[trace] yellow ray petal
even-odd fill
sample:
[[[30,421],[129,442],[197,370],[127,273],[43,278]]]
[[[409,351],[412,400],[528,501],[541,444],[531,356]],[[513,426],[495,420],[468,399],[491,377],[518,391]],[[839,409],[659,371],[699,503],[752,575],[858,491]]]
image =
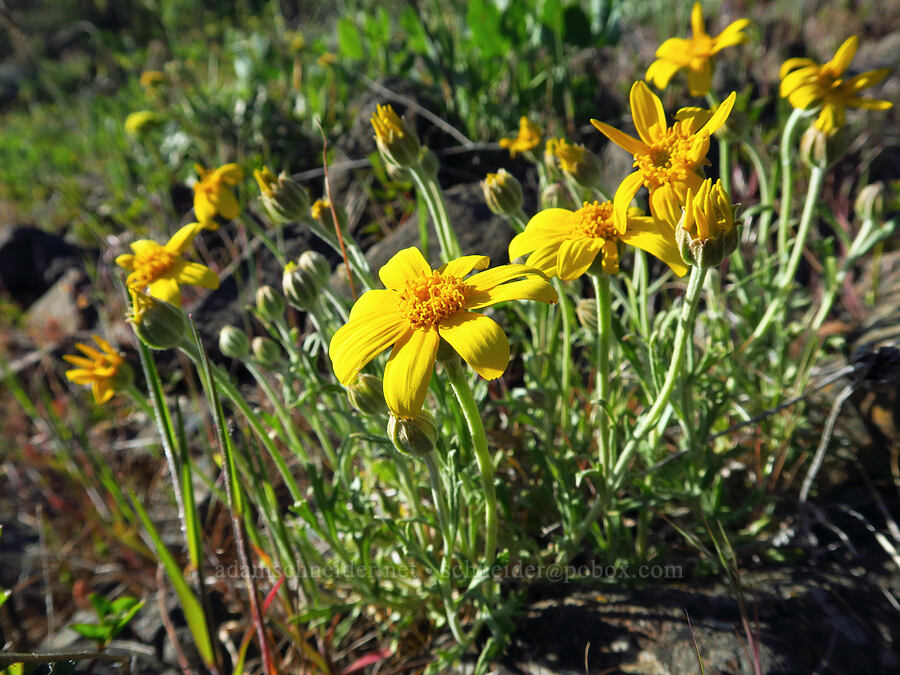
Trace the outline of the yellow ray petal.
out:
[[[534,275],[541,275],[538,271],[526,265],[518,264],[507,264],[476,274],[469,278],[466,282],[470,289],[470,292],[488,291],[499,285],[520,277]]]
[[[425,330],[412,330],[396,342],[384,370],[384,396],[389,409],[397,416],[403,418],[413,418],[421,410],[432,374],[440,338],[436,328]]]
[[[470,255],[458,258],[447,263],[440,268],[441,273],[450,275],[461,278],[470,273],[473,269],[484,270],[490,265],[490,259],[488,256],[478,255]]]
[[[712,62],[708,59],[704,59],[700,70],[689,69],[688,74],[688,84],[691,94],[695,96],[702,96],[709,92],[712,80]]]
[[[723,49],[732,46],[744,43],[748,40],[748,36],[742,31],[746,28],[751,25],[751,20],[744,18],[733,22],[728,26],[715,38],[712,53],[716,54]]]
[[[573,212],[566,209],[554,208],[541,211],[532,218],[526,227],[525,231],[515,236],[511,242],[508,251],[510,260],[514,260],[539,248],[557,244],[564,240],[571,235],[573,218]]]
[[[636,81],[630,90],[630,103],[632,115],[636,129],[641,139],[648,145],[667,129],[664,110],[660,100],[647,86],[643,81]]]
[[[833,75],[838,76],[844,73],[849,66],[854,57],[858,47],[858,36],[854,35],[847,38],[838,49],[833,58],[822,67],[831,70]]]
[[[398,294],[394,291],[377,289],[365,292],[356,302],[353,306],[348,319],[352,321],[365,315],[375,313],[385,316],[396,313],[399,300]]]
[[[655,53],[656,58],[673,62],[685,66],[690,62],[690,51],[691,41],[681,38],[669,38],[662,43],[657,49]]]
[[[361,369],[383,350],[412,330],[396,313],[385,315],[374,312],[359,316],[336,331],[329,345],[329,353],[336,376],[342,384],[349,385]]]
[[[132,254],[121,254],[115,258],[115,263],[119,266],[128,270],[133,270],[134,266],[134,260],[135,256]]]
[[[691,24],[694,37],[697,37],[706,35],[704,20],[703,21],[702,6],[699,1],[693,4],[691,16]]]
[[[429,275],[432,271],[430,266],[416,247],[410,247],[399,251],[379,270],[379,277],[386,288],[393,290],[402,290],[405,286],[406,281],[423,275]]]
[[[674,239],[674,235],[665,233],[656,226],[650,218],[642,218],[639,222],[635,222],[621,238],[627,244],[639,248],[664,261],[680,278],[688,272],[688,266],[684,263]]]
[[[592,125],[605,135],[610,140],[624,149],[632,155],[643,154],[650,152],[648,146],[642,141],[622,132],[607,124],[595,119],[591,119]]]
[[[648,67],[644,79],[654,84],[658,89],[665,89],[668,85],[672,77],[687,64],[677,63],[671,60],[657,59]]]
[[[169,240],[165,245],[165,250],[176,255],[180,255],[186,251],[192,244],[196,237],[203,228],[200,223],[195,222],[186,225],[180,228]]]
[[[244,172],[241,166],[235,163],[230,163],[217,168],[216,172],[221,178],[223,182],[233,185],[238,183],[244,176]]]
[[[601,239],[592,240],[586,239],[578,239],[564,242],[560,247],[557,262],[558,274],[559,278],[565,281],[569,281],[579,277],[585,273],[601,250],[605,240]]]
[[[217,213],[228,221],[235,218],[240,214],[240,206],[234,194],[226,187],[215,192],[211,196],[211,201],[214,205]]]
[[[538,276],[532,276],[525,279],[502,284],[492,289],[473,292],[468,296],[466,305],[467,309],[479,309],[499,303],[511,300],[533,300],[552,304],[557,301],[557,294],[548,280]]]
[[[497,323],[484,315],[470,312],[458,312],[439,324],[438,329],[441,338],[445,339],[456,352],[483,378],[489,380],[497,379],[505,372],[510,356],[509,344],[506,335]]]
[[[816,62],[808,58],[796,57],[787,59],[781,66],[780,69],[779,79],[783,80],[789,71],[799,68],[818,68],[818,64]]]
[[[721,127],[727,119],[736,101],[736,92],[732,92],[717,108],[706,123],[697,133],[707,132],[711,135]]]
[[[181,295],[178,283],[174,278],[162,278],[153,282],[149,287],[149,294],[153,297],[169,303],[177,307],[181,307]]]
[[[626,177],[619,185],[614,196],[613,204],[614,208],[614,222],[616,227],[619,232],[623,232],[626,228],[627,214],[631,202],[644,182],[641,172],[634,172]]]
[[[179,283],[198,286],[209,289],[217,289],[219,286],[219,277],[208,267],[199,263],[189,262],[185,262],[177,267],[181,268],[173,275]]]

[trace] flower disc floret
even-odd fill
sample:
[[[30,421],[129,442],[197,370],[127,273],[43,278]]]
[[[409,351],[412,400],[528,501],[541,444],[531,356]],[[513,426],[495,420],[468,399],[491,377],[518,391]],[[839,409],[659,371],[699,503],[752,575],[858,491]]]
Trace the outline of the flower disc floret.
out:
[[[574,224],[573,229],[574,233],[590,238],[601,238],[607,240],[613,240],[618,239],[619,233],[613,222],[613,208],[611,202],[602,202],[595,201],[591,203],[585,202],[582,207],[573,213]]]
[[[399,292],[399,313],[415,328],[432,328],[442,321],[464,308],[468,291],[467,285],[453,275],[443,274],[435,270],[431,275],[408,280],[403,291]]]

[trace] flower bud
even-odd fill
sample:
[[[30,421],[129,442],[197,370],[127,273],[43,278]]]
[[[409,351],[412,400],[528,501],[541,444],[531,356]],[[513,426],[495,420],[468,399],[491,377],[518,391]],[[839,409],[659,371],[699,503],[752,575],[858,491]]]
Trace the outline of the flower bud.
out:
[[[318,199],[310,206],[310,215],[312,219],[320,223],[330,232],[334,232],[334,218],[331,203],[325,199]],[[334,211],[337,215],[339,226],[342,231],[346,229],[347,216],[341,205],[335,205]]]
[[[346,388],[348,399],[352,407],[361,413],[367,415],[383,414],[388,412],[383,393],[383,384],[381,379],[375,376],[367,374],[359,374],[354,382]]]
[[[264,285],[259,287],[256,293],[256,307],[257,311],[261,317],[269,321],[276,321],[283,317],[285,309],[285,301],[282,295],[280,295],[270,286]]]
[[[148,70],[141,73],[139,80],[140,85],[150,94],[155,94],[158,89],[167,82],[167,76],[162,72],[158,70]]]
[[[260,198],[264,208],[272,220],[277,223],[284,223],[302,220],[307,217],[310,206],[309,196],[304,186],[291,179],[289,175],[283,171],[277,177],[265,167],[254,171],[254,176],[259,186],[261,194]]]
[[[575,314],[581,326],[587,331],[592,334],[597,333],[597,313],[596,300],[593,298],[582,298],[575,304]]]
[[[707,268],[718,265],[736,249],[738,241],[737,228],[734,221],[734,208],[727,193],[719,180],[714,185],[711,179],[705,179],[695,195],[689,188],[682,217],[676,228],[676,242],[686,264]]]
[[[561,138],[547,144],[547,150],[556,161],[562,171],[575,182],[584,187],[593,188],[599,185],[602,174],[602,168],[599,158],[593,153],[580,144],[569,144]]]
[[[544,209],[555,208],[562,208],[575,211],[582,205],[577,203],[565,186],[559,183],[554,183],[547,186],[543,191],[541,195],[541,201]]]
[[[331,265],[325,256],[315,251],[309,250],[302,252],[297,261],[297,266],[311,272],[317,281],[323,286],[327,285],[330,281],[332,273]]]
[[[285,267],[282,279],[282,286],[284,295],[291,306],[302,311],[310,309],[317,301],[321,286],[317,271],[307,267],[302,267],[296,263],[291,262]]]
[[[250,348],[250,342],[248,337],[244,331],[234,326],[227,325],[221,329],[219,337],[219,348],[222,354],[230,358],[238,360],[245,358],[249,354]]]
[[[414,456],[423,456],[434,450],[438,434],[437,424],[433,414],[422,409],[414,419],[399,418],[391,413],[387,427],[387,432],[396,449],[401,453]]]
[[[825,169],[832,165],[844,155],[849,143],[847,132],[843,127],[829,134],[812,125],[803,134],[800,144],[800,155],[809,166]]]
[[[884,218],[885,210],[885,185],[881,182],[877,182],[866,186],[860,191],[855,201],[854,208],[856,216],[859,220],[870,220],[878,222]]]
[[[149,132],[157,128],[164,123],[165,117],[152,111],[146,110],[142,110],[131,113],[127,116],[124,124],[125,132],[133,136],[140,136]]]
[[[488,173],[485,179],[481,184],[486,203],[492,212],[498,215],[516,215],[521,213],[523,200],[523,194],[521,184],[512,174],[501,168],[497,173]]]
[[[253,339],[251,344],[254,359],[261,365],[266,368],[272,368],[278,365],[282,360],[282,355],[280,347],[272,340],[268,338],[258,336]]]
[[[430,149],[423,146],[419,154],[419,165],[423,173],[428,177],[433,179],[437,177],[440,166],[439,160],[436,154]]]
[[[418,165],[420,148],[419,140],[415,134],[394,111],[390,105],[382,105],[378,104],[371,118],[371,122],[375,132],[376,143],[383,158],[389,163],[402,167],[411,167]]]
[[[133,307],[127,319],[131,324],[136,335],[145,345],[154,350],[162,350],[171,348],[179,345],[187,332],[187,323],[183,311],[171,304],[140,292],[132,291]]]

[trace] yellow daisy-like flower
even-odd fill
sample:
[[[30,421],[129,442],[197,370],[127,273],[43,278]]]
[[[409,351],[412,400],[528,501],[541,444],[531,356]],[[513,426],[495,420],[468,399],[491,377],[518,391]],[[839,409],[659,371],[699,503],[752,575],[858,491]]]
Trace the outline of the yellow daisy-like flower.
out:
[[[122,254],[116,258],[116,264],[130,271],[126,283],[129,288],[139,292],[147,291],[151,296],[177,306],[181,306],[179,284],[195,285],[210,289],[218,288],[219,280],[216,274],[204,265],[184,260],[182,255],[203,228],[201,223],[191,223],[178,230],[164,246],[150,240],[138,240],[130,244],[133,254]]]
[[[100,350],[83,343],[76,343],[76,347],[83,355],[64,355],[62,359],[77,367],[66,371],[67,379],[78,385],[91,385],[93,397],[97,404],[102,404],[111,399],[115,392],[125,389],[130,383],[133,375],[131,369],[121,356],[106,340],[95,334],[93,338]]]
[[[500,138],[499,145],[503,148],[508,149],[511,157],[515,157],[518,153],[528,151],[538,146],[542,139],[542,131],[540,127],[530,121],[526,116],[522,116],[520,120],[518,136],[515,138]]]
[[[217,215],[229,221],[237,217],[240,212],[240,206],[234,194],[228,186],[233,186],[243,179],[244,175],[243,169],[237,163],[230,163],[209,171],[198,164],[194,167],[201,179],[194,184],[194,209],[197,220],[210,230],[218,227],[214,220]]]
[[[139,82],[142,87],[148,90],[153,90],[167,81],[166,75],[162,72],[158,70],[148,70],[142,72],[139,79]]]
[[[700,2],[696,2],[692,10],[691,21],[693,37],[688,39],[678,38],[669,38],[656,51],[657,60],[650,65],[644,78],[660,89],[665,89],[674,75],[682,69],[688,69],[688,83],[691,94],[695,96],[703,96],[709,92],[712,79],[713,57],[725,48],[746,42],[748,37],[743,31],[752,23],[747,19],[740,19],[730,24],[715,38],[706,33]]]
[[[709,163],[706,157],[710,143],[710,136],[726,122],[737,96],[733,91],[714,111],[704,111],[695,108],[685,109],[673,125],[668,127],[661,101],[642,80],[631,86],[630,103],[634,123],[640,138],[636,139],[602,122],[592,119],[592,124],[612,141],[633,155],[636,171],[625,178],[619,186],[613,198],[615,225],[620,232],[625,230],[627,211],[632,200],[642,185],[650,190],[651,214],[666,222],[677,222],[689,187],[696,192],[703,180],[702,167]]]
[[[791,58],[783,63],[780,73],[780,96],[787,99],[792,107],[800,109],[823,106],[814,126],[830,136],[844,124],[846,107],[874,110],[888,110],[894,105],[890,101],[865,98],[858,95],[861,90],[876,86],[890,73],[888,68],[865,72],[845,80],[843,76],[858,49],[858,36],[851,36],[840,46],[832,59],[821,65],[808,58]]]
[[[663,260],[679,277],[688,272],[675,243],[674,230],[669,224],[642,215],[639,209],[629,209],[624,229],[617,228],[613,222],[613,203],[608,201],[602,203],[585,201],[581,208],[575,211],[559,208],[547,209],[536,214],[527,225],[525,231],[514,237],[508,249],[511,261],[530,252],[526,265],[539,269],[549,276],[556,276],[565,281],[576,279],[589,269],[598,255],[602,255],[602,270],[609,275],[619,271],[619,242],[640,248]]]
[[[385,368],[383,382],[385,401],[393,414],[402,418],[414,418],[422,407],[441,340],[445,341],[485,379],[497,379],[506,370],[510,355],[507,338],[500,326],[490,318],[472,311],[509,300],[526,299],[555,303],[558,297],[546,277],[537,270],[524,265],[506,265],[465,277],[474,270],[483,270],[489,265],[489,257],[477,255],[464,256],[433,270],[417,248],[411,247],[400,251],[378,272],[386,290],[371,290],[362,295],[351,310],[349,321],[334,334],[329,349],[333,367],[339,381],[346,386],[350,385],[360,370],[378,354],[391,345],[393,349]]]

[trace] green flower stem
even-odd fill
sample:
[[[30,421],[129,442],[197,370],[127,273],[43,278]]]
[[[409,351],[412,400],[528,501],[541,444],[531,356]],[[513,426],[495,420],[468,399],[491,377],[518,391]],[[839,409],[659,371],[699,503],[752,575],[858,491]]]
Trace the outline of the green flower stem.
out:
[[[528,219],[525,213],[521,209],[516,213],[508,213],[503,216],[507,221],[515,232],[518,234],[522,233],[525,229],[527,225]]]
[[[310,459],[304,446],[294,431],[294,425],[289,412],[266,379],[264,375],[253,362],[245,361],[245,365],[271,403],[280,422],[286,436],[286,440],[305,465],[309,466]]]
[[[494,472],[492,459],[489,452],[483,424],[479,410],[465,372],[458,357],[455,354],[444,362],[444,366],[450,380],[451,385],[460,405],[469,430],[477,463],[480,471],[485,500],[485,537],[484,566],[489,569],[493,566],[496,558],[497,540],[497,502],[494,481]],[[486,595],[491,596],[491,586],[488,581]]]
[[[344,242],[349,263],[355,276],[361,280],[365,288],[374,288],[374,282],[369,264],[356,241],[349,232],[342,228],[341,237]],[[342,256],[343,252],[341,245],[334,231],[326,228],[317,220],[310,218],[303,222],[309,227],[310,231],[331,247],[337,253]]]
[[[662,387],[651,409],[642,415],[614,468],[612,476],[612,488],[616,488],[638,444],[651,429],[655,427],[668,404],[683,362],[689,339],[692,335],[695,317],[707,270],[698,266],[692,266],[674,342],[672,358]]]
[[[774,213],[774,196],[769,176],[764,163],[756,147],[748,142],[743,142],[742,147],[752,163],[759,182],[760,203],[765,210],[761,213],[757,230],[757,238],[759,249],[762,253],[767,251],[767,244],[772,217]]]
[[[614,460],[611,445],[611,421],[607,412],[610,401],[610,391],[609,354],[611,342],[611,300],[609,276],[604,273],[592,273],[591,278],[594,288],[597,317],[597,354],[595,395],[597,399],[597,415],[596,419],[599,450],[599,463],[606,476],[610,475]]]
[[[461,257],[462,253],[458,240],[450,222],[442,193],[434,178],[428,177],[420,167],[416,166],[408,169],[411,177],[420,195],[424,198],[433,220],[441,249],[442,256],[445,262]]]
[[[656,426],[666,409],[683,361],[689,338],[692,334],[697,307],[707,270],[693,265],[684,299],[675,338],[672,357],[665,381],[651,409],[642,415],[638,424],[618,459],[607,481],[607,489],[600,492],[583,520],[577,525],[571,538],[557,557],[557,564],[564,564],[568,562],[583,539],[608,505],[608,500],[618,487],[625,470],[640,441]]]
[[[265,245],[277,260],[279,264],[283,269],[287,262],[283,253],[275,243],[266,233],[263,225],[260,223],[255,215],[247,211],[241,212],[241,219],[252,233],[256,237]]]
[[[798,123],[806,117],[804,109],[794,109],[791,114],[784,128],[780,149],[781,171],[782,184],[778,236],[778,251],[779,267],[781,268],[787,260],[788,233],[790,224],[793,189],[793,176],[792,153],[795,138],[798,131]]]
[[[267,428],[246,401],[237,388],[231,381],[229,376],[217,366],[213,365],[211,369],[214,381],[220,392],[225,395],[244,417],[275,463],[294,501],[299,501],[303,500],[303,494],[293,477],[287,465],[278,448],[269,436]],[[196,347],[190,341],[185,340],[178,347],[199,367],[201,363],[200,355]]]
[[[562,319],[563,341],[563,347],[560,360],[560,394],[559,398],[560,406],[561,428],[564,434],[570,422],[569,405],[570,364],[572,360],[571,350],[572,346],[571,332],[572,332],[569,302],[563,282],[559,278],[554,276],[551,280],[557,293],[558,299],[558,310]]]
[[[769,305],[765,314],[747,342],[757,339],[764,334],[774,319],[782,313],[800,263],[812,222],[816,207],[824,181],[826,170],[821,167],[813,167],[811,171],[810,182],[803,211],[791,254],[786,267],[777,279],[776,297]]]
[[[730,196],[732,191],[731,178],[731,151],[732,147],[730,142],[723,138],[718,142],[719,152],[719,177],[723,187]]]

